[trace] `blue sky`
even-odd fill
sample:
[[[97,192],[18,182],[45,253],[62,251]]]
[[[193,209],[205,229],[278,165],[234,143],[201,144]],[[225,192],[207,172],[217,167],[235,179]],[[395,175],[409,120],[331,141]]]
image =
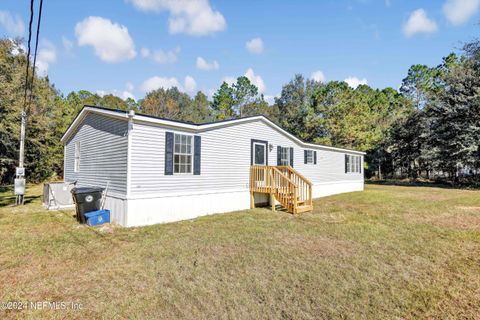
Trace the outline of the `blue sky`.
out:
[[[64,93],[83,89],[101,93],[110,92],[123,97],[143,98],[146,90],[177,85],[190,94],[200,90],[211,95],[223,81],[246,74],[270,100],[280,93],[282,84],[287,83],[297,72],[323,81],[348,79],[352,86],[365,81],[374,88],[394,87],[398,88],[409,67],[416,62],[433,66],[440,63],[442,58],[479,34],[480,0],[401,1],[397,0],[277,1],[177,0],[130,0],[76,1],[44,0],[41,35],[40,73],[49,75],[52,82]],[[29,0],[2,0],[0,7],[0,36],[26,36],[29,11]]]

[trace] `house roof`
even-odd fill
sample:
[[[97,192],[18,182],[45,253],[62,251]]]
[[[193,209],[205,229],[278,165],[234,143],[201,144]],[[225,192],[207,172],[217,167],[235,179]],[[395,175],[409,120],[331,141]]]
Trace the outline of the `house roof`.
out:
[[[319,144],[308,143],[303,141],[285,130],[263,115],[258,115],[220,121],[202,123],[198,124],[190,122],[174,120],[137,113],[132,113],[130,116],[132,116],[134,121],[138,121],[157,124],[175,128],[186,129],[190,131],[199,132],[215,129],[227,126],[235,125],[247,122],[257,121],[261,121],[272,127],[304,147],[309,148],[317,148],[321,149],[341,152],[345,152],[364,155],[365,152],[342,148],[333,147]],[[62,137],[60,141],[65,142],[83,120],[87,114],[92,113],[101,114],[110,117],[128,120],[129,117],[129,111],[125,111],[112,109],[96,106],[85,105],[75,118]]]

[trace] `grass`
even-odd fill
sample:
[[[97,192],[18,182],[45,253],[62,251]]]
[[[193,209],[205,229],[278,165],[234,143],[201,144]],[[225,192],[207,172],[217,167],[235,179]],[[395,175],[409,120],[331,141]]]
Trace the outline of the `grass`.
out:
[[[0,301],[57,301],[82,303],[82,310],[45,310],[0,311],[0,318],[57,318],[188,318],[193,319],[224,318],[347,319],[480,318],[480,191],[418,187],[368,185],[365,191],[334,196],[316,200],[314,212],[297,216],[260,209],[203,217],[194,220],[139,228],[114,227],[111,233],[76,224],[72,211],[45,211],[40,204],[41,186],[32,186],[28,189],[30,202],[24,207],[5,206],[11,199],[11,189],[0,193]]]

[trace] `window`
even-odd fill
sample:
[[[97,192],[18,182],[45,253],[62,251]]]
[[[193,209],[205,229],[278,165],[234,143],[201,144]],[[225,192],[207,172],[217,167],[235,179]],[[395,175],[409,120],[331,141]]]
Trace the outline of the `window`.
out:
[[[80,141],[76,141],[75,143],[74,158],[74,172],[79,172],[80,168]]]
[[[345,155],[345,173],[361,173],[361,156],[347,155]]]
[[[277,165],[280,166],[289,166],[293,167],[295,165],[293,164],[294,158],[294,149],[291,147],[285,147],[277,146]]]
[[[288,148],[281,148],[280,153],[280,165],[282,166],[286,166],[290,165],[290,149]]]
[[[314,163],[314,159],[313,152],[312,150],[306,150],[306,163],[308,164],[312,164]]]
[[[174,137],[174,173],[192,173],[192,157],[193,159],[192,152],[193,151],[192,144],[192,136],[187,135],[175,134]]]

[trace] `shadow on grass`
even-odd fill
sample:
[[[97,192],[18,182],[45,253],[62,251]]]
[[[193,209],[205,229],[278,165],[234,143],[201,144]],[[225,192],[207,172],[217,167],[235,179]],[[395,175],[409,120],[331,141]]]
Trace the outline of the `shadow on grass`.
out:
[[[12,193],[7,195],[3,194],[0,194],[0,208],[3,207],[14,205],[15,205],[16,196],[14,194],[13,196],[13,191],[12,189]],[[36,196],[29,195],[31,196],[25,196],[24,200],[24,204],[28,204],[41,197],[40,195],[34,195]]]
[[[432,181],[398,180],[365,180],[365,184],[376,185],[388,185],[395,186],[418,187],[429,187],[449,189],[469,189],[476,190],[480,189],[480,183],[455,183],[443,181]]]

